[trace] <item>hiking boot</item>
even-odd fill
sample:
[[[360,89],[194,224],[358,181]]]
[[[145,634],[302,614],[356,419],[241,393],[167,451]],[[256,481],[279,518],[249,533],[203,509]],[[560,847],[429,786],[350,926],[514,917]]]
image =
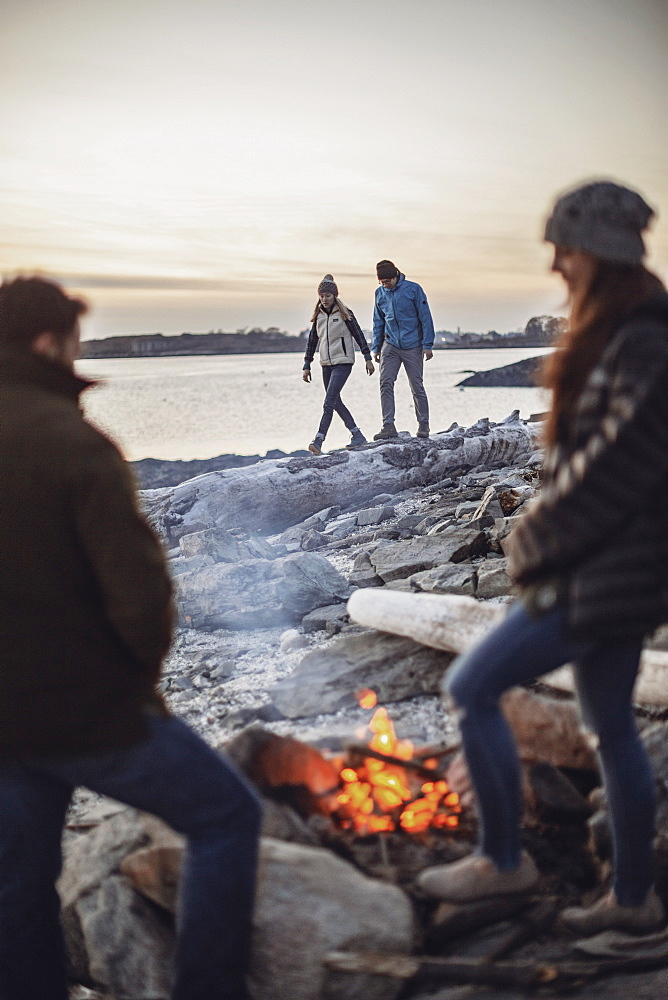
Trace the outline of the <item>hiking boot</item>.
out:
[[[320,434],[316,434],[312,442],[308,446],[308,450],[313,454],[317,456],[322,455],[322,447],[324,440],[324,436]]]
[[[517,868],[509,871],[499,872],[492,860],[484,856],[472,855],[453,863],[430,867],[421,872],[417,879],[418,886],[430,897],[454,903],[472,902],[490,897],[528,893],[538,885],[539,873],[531,857],[525,851]]]
[[[398,433],[393,422],[389,424],[385,424],[378,433],[374,435],[374,441],[394,439],[398,437]]]
[[[637,933],[653,931],[662,925],[666,916],[663,904],[653,888],[642,904],[632,906],[619,904],[612,890],[590,907],[570,907],[561,912],[561,921],[568,929],[584,937],[593,936],[601,932],[612,929]]]
[[[352,433],[351,442],[345,447],[348,449],[353,449],[361,446],[368,443],[367,440],[363,434],[358,428]]]
[[[420,422],[418,426],[417,437],[420,438],[429,438],[430,434],[430,430],[428,422]]]

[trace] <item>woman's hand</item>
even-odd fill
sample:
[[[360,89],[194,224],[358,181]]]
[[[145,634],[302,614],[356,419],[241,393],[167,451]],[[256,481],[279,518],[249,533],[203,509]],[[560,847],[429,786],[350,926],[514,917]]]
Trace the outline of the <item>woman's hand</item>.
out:
[[[311,381],[311,373],[310,369],[304,369],[302,373],[302,377],[304,381],[308,383],[309,382]]]
[[[369,376],[373,375],[375,368],[372,360],[370,359],[366,361],[366,371]]]

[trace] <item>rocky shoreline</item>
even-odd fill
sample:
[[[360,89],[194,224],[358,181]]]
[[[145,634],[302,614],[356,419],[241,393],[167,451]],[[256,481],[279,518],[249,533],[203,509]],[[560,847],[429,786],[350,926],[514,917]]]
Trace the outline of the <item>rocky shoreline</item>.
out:
[[[535,387],[538,383],[541,365],[543,358],[539,356],[530,358],[492,369],[475,372],[458,383],[458,387]]]
[[[310,453],[304,449],[288,454],[279,449],[269,450],[263,457],[258,454],[249,456],[233,454],[225,454],[207,459],[181,460],[170,460],[150,458],[141,459],[130,463],[140,489],[157,489],[172,486],[176,486],[185,481],[207,473],[250,466],[264,460],[273,460],[294,457],[307,457]]]
[[[483,419],[471,428],[454,427],[425,441],[407,437],[319,457],[283,457],[207,473],[195,479],[142,493],[145,511],[165,542],[178,595],[179,629],[160,684],[169,706],[215,747],[225,747],[250,774],[249,745],[281,737],[332,753],[342,751],[365,730],[371,714],[357,703],[360,689],[373,689],[392,717],[398,737],[422,747],[441,748],[456,745],[457,729],[438,696],[439,683],[454,654],[350,621],[346,601],[358,587],[402,594],[457,595],[493,608],[513,600],[502,543],[525,504],[537,493],[541,458],[537,428],[513,415],[499,425]],[[444,833],[413,841],[399,834],[342,844],[323,815],[303,816],[268,795],[266,809],[252,976],[256,1000],[334,1000],[353,997],[392,1000],[402,988],[396,975],[324,973],[323,955],[352,949],[362,940],[366,951],[411,954],[421,940],[418,926],[427,912],[411,884],[421,865],[452,859],[470,847]],[[142,901],[146,896],[165,913],[173,910],[174,882],[165,897],[165,855],[180,860],[182,845],[176,837],[112,803],[81,792],[71,810],[62,887],[70,952],[76,956],[72,999],[167,996],[167,959],[173,939]],[[109,928],[133,946],[118,965],[110,947]],[[434,994],[416,989],[401,996],[457,999],[471,994],[455,988]],[[290,928],[307,899],[311,931],[295,936]],[[668,802],[661,803],[660,831],[668,853]],[[153,883],[159,854],[163,887],[158,893],[141,882]],[[570,763],[562,740],[552,764]],[[151,854],[152,861],[137,861],[137,847]],[[91,869],[93,851],[107,859]],[[652,712],[646,710],[642,725],[651,726]],[[658,756],[666,741],[654,737]],[[617,996],[611,991],[586,996]]]
[[[442,737],[443,712],[435,696],[444,656],[424,649],[424,659],[435,661],[435,668],[415,670],[394,654],[396,686],[384,685],[382,675],[392,646],[402,643],[388,636],[378,643],[376,632],[366,651],[360,628],[349,623],[345,604],[355,586],[384,586],[416,592],[465,594],[496,602],[509,600],[510,586],[500,543],[510,518],[536,490],[540,453],[535,450],[536,431],[512,416],[506,424],[491,425],[487,420],[470,429],[455,428],[425,444],[409,437],[395,444],[374,444],[353,454],[334,453],[319,459],[266,463],[249,470],[201,478],[174,489],[143,494],[148,513],[170,546],[170,562],[178,590],[181,625],[176,644],[166,664],[164,684],[175,710],[216,742],[257,717],[274,728],[319,743],[347,729],[348,735],[363,717],[353,695],[360,686],[381,686],[380,698],[400,704],[399,728],[405,735],[431,742]],[[339,675],[327,700],[319,683],[305,681],[306,670],[316,670],[322,650],[327,650],[323,671],[337,655],[349,663],[359,657],[361,666],[346,678]],[[238,510],[255,525],[282,526],[289,517],[276,495],[285,479],[285,491],[299,490],[302,509],[314,512],[273,534],[239,526]],[[486,445],[492,470],[460,463],[468,445]],[[386,472],[402,488],[392,493],[375,488]],[[514,440],[519,463],[505,466],[509,437]],[[254,507],[242,487],[266,479],[265,488],[256,488]],[[406,699],[434,700],[428,715]],[[218,498],[233,489],[238,502],[227,507]],[[377,465],[379,474],[358,479],[357,466],[367,471]],[[314,479],[320,487],[329,482],[328,492],[316,493]],[[320,508],[322,500],[339,500]],[[340,506],[345,495],[353,502]],[[414,485],[415,478],[432,480]]]

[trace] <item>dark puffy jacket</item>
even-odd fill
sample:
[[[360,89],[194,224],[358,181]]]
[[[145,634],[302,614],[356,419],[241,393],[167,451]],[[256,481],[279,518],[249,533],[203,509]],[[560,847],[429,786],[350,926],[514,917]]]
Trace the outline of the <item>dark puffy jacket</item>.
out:
[[[35,355],[1,349],[0,366],[0,755],[14,757],[96,751],[129,745],[141,739],[145,731],[145,710],[167,711],[155,690],[162,659],[170,644],[172,619],[171,588],[160,544],[137,508],[135,485],[118,448],[83,419],[77,397],[89,384],[63,367]]]
[[[536,585],[555,577],[567,599],[569,623],[583,637],[643,635],[668,617],[667,588],[668,568],[668,296],[664,292],[645,301],[615,333],[588,378],[571,421],[569,443],[553,447],[546,457],[545,480],[540,496],[507,540],[510,573],[520,585]]]

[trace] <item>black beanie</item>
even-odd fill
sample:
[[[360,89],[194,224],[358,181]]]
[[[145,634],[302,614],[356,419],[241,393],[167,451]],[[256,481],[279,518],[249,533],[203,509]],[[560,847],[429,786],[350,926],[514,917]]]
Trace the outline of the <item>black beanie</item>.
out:
[[[400,272],[392,261],[387,260],[379,261],[376,266],[377,278],[385,280],[399,277]]]
[[[337,297],[338,297],[338,288],[331,274],[326,274],[318,286],[318,295],[330,293]]]

